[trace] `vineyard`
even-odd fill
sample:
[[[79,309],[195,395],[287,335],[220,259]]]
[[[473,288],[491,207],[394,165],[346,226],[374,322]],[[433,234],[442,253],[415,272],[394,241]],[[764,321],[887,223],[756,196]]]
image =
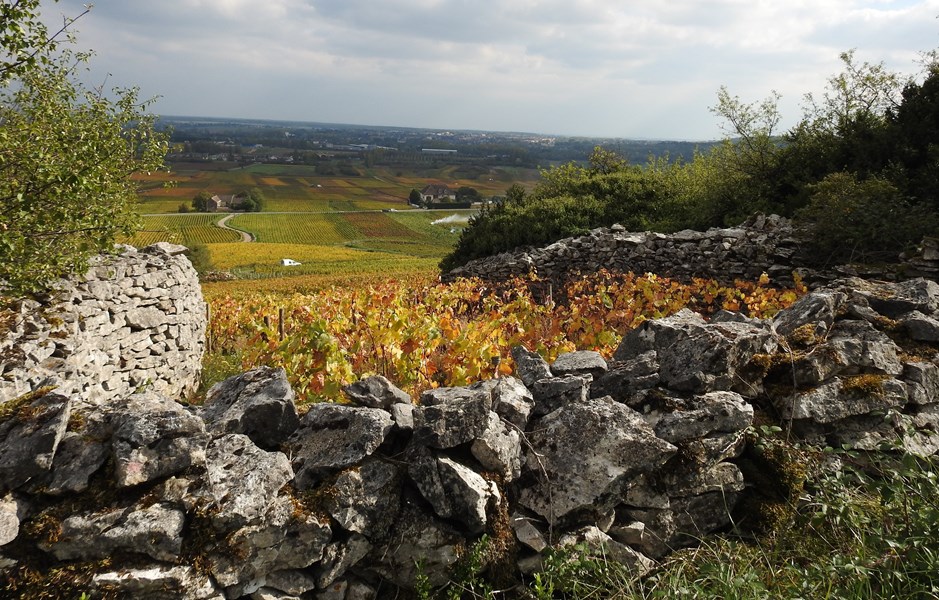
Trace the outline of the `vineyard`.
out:
[[[224,215],[212,214],[189,214],[185,215],[171,215],[142,217],[143,228],[126,242],[139,248],[161,241],[165,241],[189,246],[195,244],[208,244],[232,242],[240,240],[240,234],[232,231],[219,228],[215,224]]]
[[[134,176],[139,185],[140,212],[144,214],[176,213],[180,204],[190,204],[194,196],[203,190],[215,194],[231,194],[256,188],[261,190],[265,198],[264,210],[275,212],[322,212],[377,210],[392,208],[403,209],[408,207],[407,197],[412,188],[420,189],[432,182],[445,182],[454,189],[464,186],[475,187],[483,196],[502,195],[513,182],[529,187],[539,178],[538,170],[501,167],[491,168],[483,175],[465,172],[454,166],[427,168],[417,164],[407,171],[392,170],[388,168],[357,166],[350,176],[320,175],[313,165],[257,164],[242,168],[219,169],[212,163],[175,164],[173,172]]]
[[[707,279],[685,284],[652,275],[614,275],[603,272],[577,280],[553,294],[537,282],[519,280],[498,287],[476,280],[462,280],[450,285],[428,282],[425,276],[352,288],[335,286],[314,293],[288,295],[262,294],[210,296],[210,337],[214,353],[240,358],[242,369],[262,365],[283,366],[301,402],[341,399],[341,387],[371,373],[384,375],[411,394],[437,386],[456,386],[512,372],[511,347],[522,344],[552,360],[560,353],[576,349],[594,349],[609,357],[625,333],[648,319],[666,316],[686,307],[705,314],[722,308],[766,318],[794,301],[806,290],[801,286],[782,290],[771,287],[767,278],[726,287]],[[554,294],[567,299],[564,303],[554,303]]]
[[[358,231],[340,214],[274,214],[250,213],[236,215],[229,224],[233,226],[254,233],[258,242],[300,244],[310,244],[324,246],[340,243],[358,237]]]
[[[357,273],[385,273],[410,272],[419,269],[433,269],[438,259],[380,252],[373,252],[341,246],[325,246],[306,244],[243,243],[210,244],[208,250],[215,269],[230,271],[244,278],[295,277],[305,275],[349,275]],[[300,262],[298,266],[284,267],[281,262],[285,257]],[[269,282],[264,283],[266,289]]]

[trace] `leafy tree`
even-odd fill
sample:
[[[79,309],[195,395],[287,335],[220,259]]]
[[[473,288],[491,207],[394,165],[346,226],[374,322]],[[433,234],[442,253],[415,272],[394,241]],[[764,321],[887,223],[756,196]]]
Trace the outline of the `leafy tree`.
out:
[[[412,189],[409,194],[408,201],[410,205],[420,206],[422,202],[421,193],[416,189]]]
[[[511,203],[522,203],[524,200],[526,195],[526,191],[524,187],[517,183],[511,185],[506,191],[506,202]]]
[[[192,200],[192,206],[195,211],[200,212],[207,212],[208,208],[208,202],[212,199],[212,194],[204,190],[198,193]]]
[[[250,212],[262,212],[265,199],[263,193],[259,188],[255,187],[248,192],[248,196],[249,204],[247,210]]]
[[[194,243],[189,245],[188,249],[185,254],[192,264],[200,276],[205,274],[215,268],[211,258],[211,255],[206,245],[201,243]]]
[[[188,204],[184,203],[180,203],[177,212],[182,214],[189,213],[190,211],[190,207]]]
[[[894,261],[898,254],[918,242],[923,235],[939,228],[939,221],[936,214],[924,205],[911,202],[888,180],[876,176],[860,181],[854,173],[832,173],[819,183],[812,186],[811,203],[801,211],[799,216],[813,224],[815,230],[811,243],[819,261],[834,264],[850,261]]]
[[[479,201],[481,197],[478,191],[474,188],[467,186],[460,186],[456,192],[456,200],[459,202],[474,202]]]
[[[138,226],[136,189],[129,175],[159,168],[166,150],[166,137],[154,130],[154,117],[143,114],[148,104],[139,102],[136,89],[114,89],[114,100],[107,99],[101,90],[88,90],[75,80],[75,68],[89,58],[87,53],[75,53],[57,42],[61,32],[50,35],[39,18],[38,0],[21,0],[0,5],[0,33],[6,58],[0,65],[0,280],[5,293],[12,294],[39,290],[57,277],[83,270],[92,255],[108,250],[120,236],[132,234]],[[73,22],[67,19],[63,31]]]

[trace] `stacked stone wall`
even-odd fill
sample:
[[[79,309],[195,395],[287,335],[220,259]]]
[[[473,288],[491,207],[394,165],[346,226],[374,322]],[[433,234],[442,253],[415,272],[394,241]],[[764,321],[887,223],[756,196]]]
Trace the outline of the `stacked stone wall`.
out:
[[[695,277],[708,278],[731,284],[737,279],[756,280],[765,272],[776,285],[792,285],[794,272],[807,282],[825,282],[849,275],[892,280],[923,277],[935,280],[939,275],[939,239],[925,238],[918,249],[891,265],[842,265],[819,269],[819,257],[811,256],[806,244],[806,234],[785,217],[756,215],[736,228],[714,228],[704,231],[685,230],[670,234],[651,232],[630,232],[618,225],[593,230],[586,235],[563,239],[544,247],[517,250],[472,261],[443,275],[443,281],[452,281],[460,277],[475,277],[491,281],[501,281],[533,275],[556,284],[564,284],[573,274],[598,272],[601,268],[614,272],[652,273],[687,281]]]
[[[939,284],[925,279],[883,284],[850,278],[813,291],[768,321],[722,311],[708,319],[686,310],[629,331],[609,361],[591,350],[562,354],[552,364],[522,346],[513,349],[515,375],[410,396],[383,377],[371,376],[345,387],[345,403],[319,403],[299,412],[285,371],[264,366],[224,381],[210,389],[201,407],[174,400],[190,384],[147,369],[148,386],[122,374],[111,392],[96,384],[94,370],[50,371],[60,378],[58,390],[37,390],[0,407],[0,572],[12,597],[34,598],[54,576],[61,595],[179,600],[312,598],[346,600],[402,597],[419,585],[444,586],[486,535],[486,567],[517,580],[540,570],[547,548],[574,545],[626,565],[638,577],[668,554],[732,524],[741,498],[779,502],[778,482],[767,482],[765,457],[751,448],[755,423],[778,425],[805,444],[878,452],[885,446],[932,456],[939,448]],[[68,340],[101,337],[133,357],[144,352],[120,342],[136,328],[158,346],[173,326],[205,327],[192,292],[192,270],[172,247],[160,246],[99,263],[58,302],[82,307],[95,287],[94,301],[58,324]],[[197,373],[201,340],[190,354],[166,356],[168,370]],[[35,389],[30,364],[6,371]],[[24,337],[35,319],[26,319],[14,335]],[[109,310],[113,296],[126,308]],[[167,281],[179,288],[167,297]]]
[[[60,393],[74,396],[89,404],[102,404],[140,389],[150,389],[173,398],[183,397],[193,392],[198,385],[206,328],[205,309],[197,274],[183,253],[184,247],[161,243],[139,250],[124,246],[123,253],[96,257],[85,275],[61,281],[44,298],[19,301],[2,326],[7,329],[0,340],[0,404],[42,386],[53,386]]]

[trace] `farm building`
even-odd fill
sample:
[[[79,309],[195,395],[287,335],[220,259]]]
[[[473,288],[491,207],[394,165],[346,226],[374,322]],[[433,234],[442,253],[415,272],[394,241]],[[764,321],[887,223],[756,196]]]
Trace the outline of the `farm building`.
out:
[[[212,198],[207,201],[206,208],[206,212],[217,212],[223,209],[230,209],[239,207],[243,199],[234,195],[213,195]]]
[[[442,184],[429,184],[421,190],[421,200],[424,205],[429,205],[437,203],[451,203],[456,201],[456,193],[447,186]]]

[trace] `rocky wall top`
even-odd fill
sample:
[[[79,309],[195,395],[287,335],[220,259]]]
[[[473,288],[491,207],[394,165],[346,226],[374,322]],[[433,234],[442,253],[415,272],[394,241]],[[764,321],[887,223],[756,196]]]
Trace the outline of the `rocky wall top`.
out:
[[[649,272],[676,278],[707,277],[729,282],[735,279],[756,279],[765,271],[774,281],[791,282],[793,260],[801,245],[791,222],[784,217],[757,215],[736,228],[714,228],[704,231],[683,230],[669,235],[652,232],[629,232],[620,225],[596,229],[583,236],[563,239],[545,247],[514,251],[476,260],[443,275],[444,281],[452,281],[459,277],[475,277],[498,281],[534,274],[545,280],[564,281],[570,273],[606,270],[639,273]]]
[[[713,228],[703,232],[686,230],[666,235],[653,232],[629,232],[620,225],[596,229],[582,236],[563,239],[542,248],[522,249],[472,261],[443,275],[442,279],[447,282],[463,277],[476,277],[491,281],[500,281],[531,275],[557,283],[564,283],[571,274],[596,272],[601,269],[617,272],[650,273],[685,280],[695,277],[711,278],[731,285],[735,279],[754,280],[766,272],[776,284],[791,285],[794,270],[808,281],[828,281],[841,277],[854,275],[884,279],[929,278],[935,280],[939,275],[939,240],[926,238],[916,252],[902,258],[898,265],[862,266],[837,266],[826,272],[804,268],[818,262],[808,255],[803,243],[803,235],[789,219],[775,215],[755,215],[739,226],[732,228]]]
[[[60,281],[46,297],[19,301],[4,328],[0,345],[0,404],[41,387],[54,385],[58,393],[72,395],[87,404],[101,404],[141,389],[149,389],[172,398],[179,398],[193,392],[198,384],[206,330],[205,310],[197,273],[183,254],[185,247],[160,243],[138,250],[126,245],[118,255],[96,257],[85,275]]]

